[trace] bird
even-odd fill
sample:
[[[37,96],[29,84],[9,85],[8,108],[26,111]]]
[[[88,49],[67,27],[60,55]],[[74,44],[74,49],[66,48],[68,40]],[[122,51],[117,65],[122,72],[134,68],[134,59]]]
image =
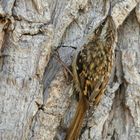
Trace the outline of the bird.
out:
[[[74,89],[78,92],[79,98],[79,99],[75,115],[71,122],[66,134],[65,140],[77,140],[79,136],[82,126],[85,115],[90,106],[97,106],[100,101],[106,89],[111,73],[113,65],[113,61],[115,58],[114,51],[115,53],[115,48],[116,32],[117,32],[116,28],[115,23],[111,15],[111,3],[109,8],[108,13],[106,17],[99,25],[94,31],[93,35],[88,43],[82,46],[79,52],[76,54],[72,63],[73,83]]]

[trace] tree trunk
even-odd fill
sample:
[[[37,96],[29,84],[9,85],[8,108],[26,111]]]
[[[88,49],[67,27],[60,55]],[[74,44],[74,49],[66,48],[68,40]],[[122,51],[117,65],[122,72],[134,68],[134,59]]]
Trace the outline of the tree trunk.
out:
[[[74,47],[78,49],[83,45],[87,43],[92,35],[95,29],[106,16],[109,8],[109,0],[28,0],[1,0],[0,5],[0,91],[0,136],[1,140],[49,140],[58,139],[63,140],[65,137],[66,131],[73,117],[77,103],[73,95],[73,87],[71,81],[66,77],[68,76],[65,68],[70,66],[75,51]],[[82,130],[80,136],[79,140],[140,140],[140,54],[140,0],[112,0],[112,16],[118,30],[118,35],[116,45],[116,55],[115,62],[111,78],[106,92],[98,106],[94,110],[89,110],[85,118]]]

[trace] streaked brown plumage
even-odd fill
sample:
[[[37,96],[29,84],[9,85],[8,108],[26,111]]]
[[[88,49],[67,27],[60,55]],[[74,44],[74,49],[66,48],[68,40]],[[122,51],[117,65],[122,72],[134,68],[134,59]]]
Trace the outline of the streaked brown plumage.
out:
[[[112,68],[114,55],[114,45],[116,34],[116,28],[113,20],[110,14],[108,14],[108,15],[95,31],[94,35],[92,39],[88,44],[83,46],[79,53],[76,56],[74,60],[72,65],[73,71],[73,76],[74,86],[79,93],[79,101],[76,113],[74,118],[67,132],[66,136],[66,140],[77,140],[78,137],[81,129],[83,120],[86,112],[90,104],[95,105],[99,103],[100,99],[104,92],[108,83]]]

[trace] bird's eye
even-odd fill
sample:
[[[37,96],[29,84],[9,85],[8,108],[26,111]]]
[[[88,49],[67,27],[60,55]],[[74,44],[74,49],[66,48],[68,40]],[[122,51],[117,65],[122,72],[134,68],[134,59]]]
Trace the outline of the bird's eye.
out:
[[[103,22],[102,21],[101,26],[104,26],[105,24],[105,22]]]

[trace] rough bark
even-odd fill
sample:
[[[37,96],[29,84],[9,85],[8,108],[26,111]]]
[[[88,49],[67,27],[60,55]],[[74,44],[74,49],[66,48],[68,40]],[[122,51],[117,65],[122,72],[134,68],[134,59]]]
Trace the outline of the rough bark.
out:
[[[72,83],[68,81],[66,71],[58,57],[57,53],[59,53],[60,57],[67,67],[70,65],[75,51],[71,46],[76,47],[78,50],[83,44],[87,43],[92,35],[94,30],[106,16],[109,6],[109,0],[29,0],[1,0],[0,3],[0,86],[0,139],[5,140],[43,140],[64,139],[66,130],[74,113],[75,107],[77,103],[73,95],[73,90]],[[99,140],[140,140],[140,81],[140,32],[140,0],[112,0],[112,15],[118,29],[118,38],[116,44],[116,57],[114,67],[108,88],[100,103],[96,108],[89,110],[85,119],[80,137],[81,140],[86,140],[90,139]]]

